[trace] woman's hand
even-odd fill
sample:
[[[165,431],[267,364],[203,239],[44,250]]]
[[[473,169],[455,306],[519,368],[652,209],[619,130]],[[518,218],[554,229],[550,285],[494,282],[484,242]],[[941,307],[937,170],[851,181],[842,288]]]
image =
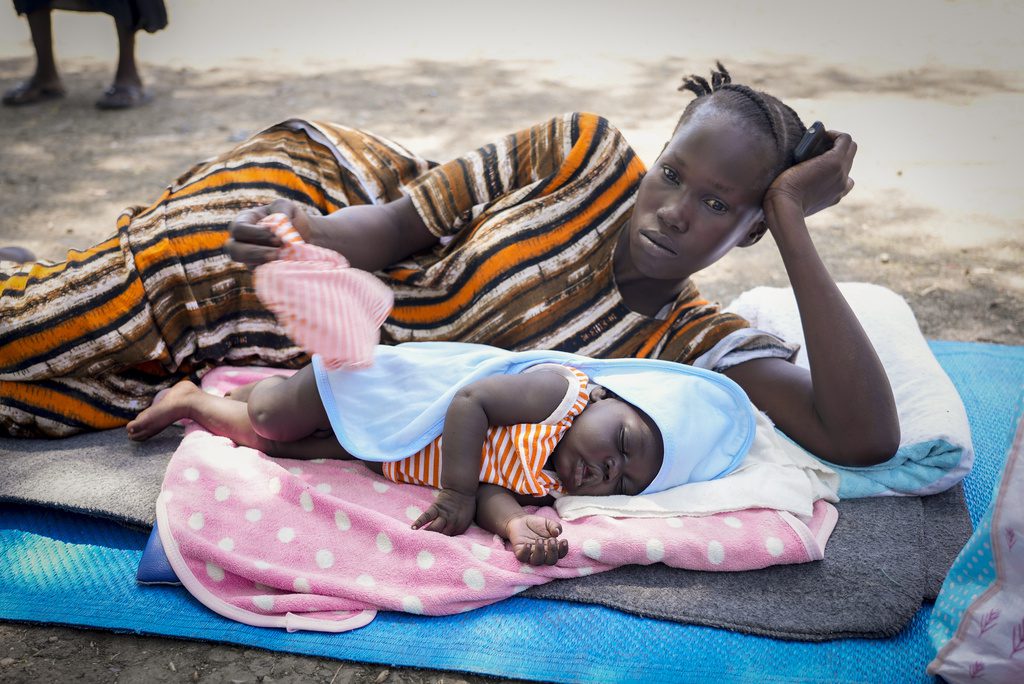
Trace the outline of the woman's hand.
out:
[[[848,134],[829,130],[828,135],[832,140],[832,147],[820,155],[793,166],[779,175],[766,192],[764,206],[766,216],[770,218],[778,202],[793,202],[800,206],[805,217],[838,203],[854,187],[854,181],[849,175],[858,146]],[[775,229],[769,219],[769,227]]]
[[[532,565],[555,565],[559,559],[564,558],[568,551],[568,540],[558,538],[562,531],[561,527],[557,522],[536,514],[526,514],[512,518],[507,525],[507,535],[517,560]]]
[[[282,246],[281,240],[267,227],[258,225],[261,220],[274,213],[284,213],[305,241],[314,242],[312,218],[303,207],[289,200],[281,199],[267,205],[245,210],[239,213],[229,226],[230,238],[225,247],[232,259],[252,267],[277,259],[279,250]]]
[[[453,536],[461,534],[468,528],[474,517],[476,509],[476,495],[461,493],[455,490],[446,488],[440,490],[437,498],[427,511],[420,515],[412,525],[412,529],[425,529]]]
[[[277,212],[286,214],[305,241],[311,244],[336,251],[344,255],[352,267],[371,272],[387,267],[410,255],[432,247],[438,242],[438,238],[430,233],[417,213],[408,196],[388,203],[344,206],[326,216],[308,214],[304,207],[288,200],[278,200],[269,205],[241,212],[229,226],[231,237],[226,246],[228,254],[235,260],[253,267],[277,258],[281,243],[271,232],[256,224],[268,215]]]

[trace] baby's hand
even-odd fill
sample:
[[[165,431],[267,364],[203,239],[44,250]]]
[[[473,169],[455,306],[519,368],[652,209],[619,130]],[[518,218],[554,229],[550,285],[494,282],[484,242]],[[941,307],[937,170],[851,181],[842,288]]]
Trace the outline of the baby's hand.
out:
[[[564,558],[568,551],[568,540],[558,538],[562,531],[559,523],[539,515],[528,514],[512,519],[508,525],[508,537],[515,555],[520,562],[536,565],[555,565],[559,559]]]
[[[422,528],[452,536],[462,534],[468,528],[474,517],[476,506],[476,496],[463,494],[451,489],[441,489],[433,505],[412,524],[413,530]]]

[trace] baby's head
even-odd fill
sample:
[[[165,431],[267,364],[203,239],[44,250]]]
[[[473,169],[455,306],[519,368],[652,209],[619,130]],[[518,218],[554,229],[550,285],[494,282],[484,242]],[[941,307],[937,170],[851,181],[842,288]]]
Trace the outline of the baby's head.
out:
[[[766,230],[762,205],[767,188],[782,171],[793,165],[794,151],[805,129],[796,112],[771,95],[734,83],[720,63],[710,82],[698,76],[688,77],[682,87],[698,96],[688,104],[668,142],[641,182],[628,233],[628,254],[636,269],[651,279],[682,280],[715,262],[735,247],[756,244]]]
[[[571,427],[558,444],[555,451],[555,470],[569,494],[587,496],[634,495],[642,493],[655,479],[663,463],[664,445],[660,430],[647,414],[603,387],[595,385],[590,391],[590,401],[586,407],[575,419]]]
[[[740,387],[720,374],[671,362],[646,359],[591,360],[584,370],[595,384],[590,389],[590,403],[575,420],[554,451],[554,469],[569,494],[587,496],[651,494],[686,483],[713,479],[734,470],[745,454],[753,438],[755,424],[752,404]]]

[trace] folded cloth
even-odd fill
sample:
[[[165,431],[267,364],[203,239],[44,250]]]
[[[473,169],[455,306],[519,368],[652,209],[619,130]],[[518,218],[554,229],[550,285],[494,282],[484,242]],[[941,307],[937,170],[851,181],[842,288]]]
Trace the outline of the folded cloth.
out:
[[[252,625],[341,632],[367,623],[378,609],[433,615],[452,614],[492,603],[554,578],[577,577],[624,565],[661,562],[674,567],[732,571],[819,560],[837,519],[833,505],[820,500],[805,521],[786,512],[758,509],[698,518],[635,519],[624,522],[600,515],[561,523],[571,551],[557,566],[536,568],[520,563],[501,538],[473,525],[464,535],[449,537],[409,526],[433,502],[436,489],[388,482],[357,462],[275,460],[192,425],[169,464],[156,510],[160,537],[174,572],[193,596],[219,614]],[[222,394],[236,378],[213,371],[204,378],[204,389]],[[537,509],[537,514],[557,520],[556,512],[549,507]]]
[[[970,470],[974,459],[970,429],[961,398],[931,352],[906,301],[899,295],[884,287],[865,283],[840,283],[839,288],[861,323],[876,351],[892,386],[901,429],[901,442],[898,452],[885,463],[865,468],[848,468],[831,465],[840,476],[839,496],[845,498],[884,495],[925,495],[944,491],[963,479]],[[725,308],[744,317],[755,327],[775,334],[790,342],[804,343],[801,321],[792,289],[759,287],[743,293]],[[796,355],[795,363],[808,369],[809,365],[805,348]]]
[[[393,303],[393,296],[389,288],[370,273],[349,267],[348,261],[338,252],[305,243],[286,215],[277,212],[259,222],[280,237],[284,244],[278,260],[262,264],[255,269],[254,280],[257,295],[267,308],[273,312],[290,337],[307,351],[321,355],[326,366],[331,369],[363,367],[372,363],[374,349],[379,340],[379,328],[389,314]]]
[[[700,516],[752,508],[765,508],[788,512],[798,516],[810,516],[815,502],[822,499],[833,503],[838,501],[839,478],[835,471],[809,455],[797,445],[781,436],[765,414],[756,411],[755,439],[741,465],[733,472],[719,479],[690,483],[645,496],[614,496],[594,497],[566,495],[558,499],[554,505],[562,519],[571,520],[598,514],[616,517],[647,517]]]

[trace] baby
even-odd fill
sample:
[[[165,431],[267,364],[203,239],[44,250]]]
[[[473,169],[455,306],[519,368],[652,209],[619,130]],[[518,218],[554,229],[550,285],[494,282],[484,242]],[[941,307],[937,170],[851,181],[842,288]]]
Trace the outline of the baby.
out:
[[[328,370],[321,357],[288,378],[271,377],[224,398],[205,393],[189,381],[181,382],[126,427],[132,440],[147,440],[177,420],[191,419],[208,430],[273,457],[357,459],[392,481],[439,487],[435,502],[412,525],[454,536],[465,531],[472,521],[510,541],[517,559],[530,564],[554,564],[569,551],[557,522],[525,512],[524,505],[548,505],[561,494],[598,496],[648,494],[693,481],[712,479],[733,470],[746,451],[753,436],[753,411],[740,387],[718,374],[669,362],[643,359],[599,360],[553,351],[510,352],[482,345],[436,342],[377,347],[372,367],[358,370]]]

